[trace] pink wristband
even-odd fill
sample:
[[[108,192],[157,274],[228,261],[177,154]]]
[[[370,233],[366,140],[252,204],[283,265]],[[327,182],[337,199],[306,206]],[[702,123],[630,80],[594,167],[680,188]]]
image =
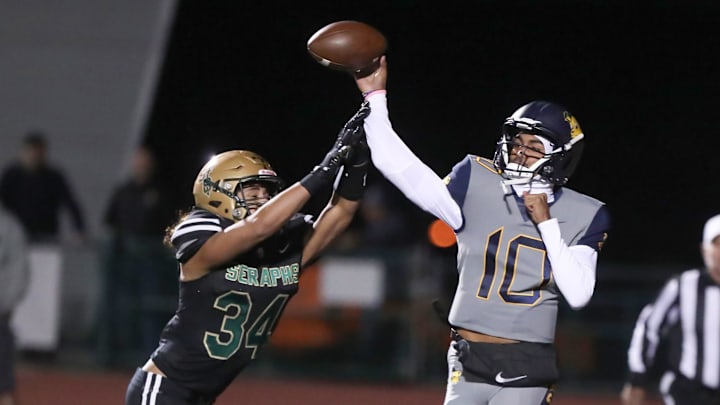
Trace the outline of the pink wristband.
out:
[[[377,90],[373,90],[366,92],[362,93],[364,99],[366,99],[370,96],[374,94],[385,94],[388,92],[384,89],[375,89]]]

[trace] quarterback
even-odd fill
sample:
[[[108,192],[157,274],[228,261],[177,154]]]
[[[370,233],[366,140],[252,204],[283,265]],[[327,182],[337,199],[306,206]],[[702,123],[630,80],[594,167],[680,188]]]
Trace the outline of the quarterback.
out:
[[[595,285],[597,256],[607,236],[609,217],[604,202],[564,187],[578,164],[584,136],[578,121],[566,108],[548,101],[532,101],[519,108],[504,121],[493,159],[467,154],[444,179],[438,176],[409,149],[395,132],[389,119],[386,98],[387,63],[384,56],[374,74],[356,79],[356,84],[372,108],[364,124],[373,163],[381,173],[419,207],[447,223],[455,232],[458,245],[457,266],[459,281],[448,316],[452,339],[448,352],[448,379],[444,404],[524,405],[549,403],[558,374],[554,339],[559,299],[561,295],[574,310],[584,307],[592,297]]]

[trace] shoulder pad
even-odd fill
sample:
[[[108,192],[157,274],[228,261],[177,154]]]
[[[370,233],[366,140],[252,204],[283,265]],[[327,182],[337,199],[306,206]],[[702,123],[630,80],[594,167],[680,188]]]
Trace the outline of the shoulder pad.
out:
[[[495,167],[492,160],[487,158],[477,156],[473,156],[471,155],[473,161],[481,166],[486,169],[496,174],[500,174],[500,173]]]

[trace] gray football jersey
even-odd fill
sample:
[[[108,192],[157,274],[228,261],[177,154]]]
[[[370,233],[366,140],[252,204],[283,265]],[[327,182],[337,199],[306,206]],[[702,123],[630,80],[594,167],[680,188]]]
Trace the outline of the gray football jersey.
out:
[[[449,315],[449,322],[455,326],[491,335],[524,341],[550,343],[554,340],[559,292],[552,277],[552,268],[546,254],[545,247],[538,230],[527,214],[522,199],[513,194],[505,195],[500,183],[501,177],[488,159],[470,155],[457,164],[445,181],[451,194],[462,209],[464,222],[462,228],[456,231],[458,243],[457,266],[459,274],[459,282]],[[609,219],[603,202],[566,188],[561,188],[555,192],[555,200],[550,206],[552,216],[558,219],[562,236],[568,246],[583,244],[599,249],[606,236]]]

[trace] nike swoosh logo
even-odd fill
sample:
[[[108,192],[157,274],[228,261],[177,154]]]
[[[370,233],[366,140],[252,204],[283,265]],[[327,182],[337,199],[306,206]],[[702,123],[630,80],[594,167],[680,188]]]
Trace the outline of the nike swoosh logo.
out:
[[[518,377],[504,378],[502,375],[502,371],[495,376],[495,381],[501,384],[517,381],[523,379],[527,377],[526,375],[516,376]]]
[[[288,242],[283,248],[279,249],[279,253],[282,254],[284,254],[286,252],[290,245]]]

